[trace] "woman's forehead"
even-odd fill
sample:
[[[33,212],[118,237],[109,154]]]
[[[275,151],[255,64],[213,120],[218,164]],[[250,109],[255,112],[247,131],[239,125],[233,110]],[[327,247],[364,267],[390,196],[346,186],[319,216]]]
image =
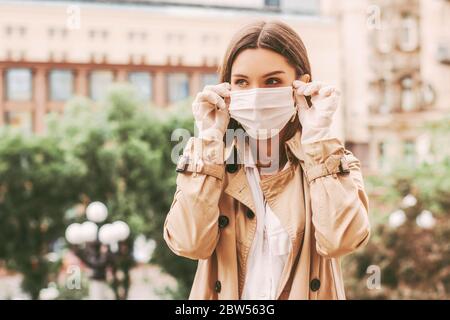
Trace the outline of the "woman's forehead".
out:
[[[294,68],[290,65],[285,57],[271,50],[260,48],[255,49],[247,49],[241,52],[236,58],[232,66],[232,76],[236,74],[250,76],[262,76],[275,71],[284,71],[286,74],[295,73]]]

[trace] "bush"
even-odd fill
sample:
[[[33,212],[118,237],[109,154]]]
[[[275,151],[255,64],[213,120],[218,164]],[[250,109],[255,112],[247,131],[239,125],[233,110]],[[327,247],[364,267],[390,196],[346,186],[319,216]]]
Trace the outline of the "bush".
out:
[[[52,264],[45,256],[51,251],[50,245],[63,234],[65,225],[63,212],[75,202],[77,193],[73,186],[78,184],[83,171],[83,164],[65,151],[58,140],[51,137],[26,137],[10,132],[3,132],[0,139],[0,259],[5,260],[7,268],[19,271],[24,276],[22,284],[23,289],[35,299],[39,296],[39,290],[47,285],[47,278],[51,270]]]
[[[426,163],[414,168],[402,168],[397,170],[390,176],[368,179],[369,190],[371,197],[371,214],[373,226],[371,240],[364,249],[345,259],[344,266],[348,297],[362,299],[450,299],[450,293],[450,188],[450,158],[441,147],[434,163]],[[381,288],[369,290],[367,283],[372,278],[370,266],[380,269]],[[449,121],[444,121],[433,128],[443,128],[445,133],[440,130],[436,133],[441,137],[448,136]],[[385,214],[394,211],[391,215]]]
[[[175,191],[175,165],[171,159],[172,149],[179,141],[171,141],[171,133],[178,128],[193,128],[193,120],[190,115],[190,109],[185,104],[166,110],[150,107],[137,99],[137,95],[130,87],[120,86],[112,89],[107,98],[100,105],[79,97],[69,102],[62,117],[49,116],[47,133],[42,136],[22,136],[5,131],[0,134],[0,259],[5,260],[8,268],[22,273],[24,277],[23,287],[34,299],[38,298],[40,290],[47,287],[48,279],[56,277],[47,256],[56,240],[64,236],[66,226],[75,219],[85,219],[74,214],[73,208],[85,207],[92,201],[103,201],[110,211],[109,220],[125,220],[130,225],[131,233],[130,243],[136,234],[144,234],[158,243],[151,261],[179,280],[179,288],[176,297],[186,297],[194,275],[196,263],[176,256],[169,251],[162,237],[163,224]],[[128,261],[121,261],[119,268],[126,272],[133,266]]]

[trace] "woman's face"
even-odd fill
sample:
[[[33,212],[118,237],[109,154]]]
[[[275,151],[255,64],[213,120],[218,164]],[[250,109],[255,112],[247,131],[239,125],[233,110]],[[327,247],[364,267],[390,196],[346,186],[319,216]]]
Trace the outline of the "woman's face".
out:
[[[232,66],[231,73],[231,90],[243,90],[257,88],[261,88],[280,87],[291,86],[293,81],[296,80],[296,73],[294,68],[290,65],[285,57],[271,50],[262,48],[258,48],[254,49],[246,49],[237,56]]]

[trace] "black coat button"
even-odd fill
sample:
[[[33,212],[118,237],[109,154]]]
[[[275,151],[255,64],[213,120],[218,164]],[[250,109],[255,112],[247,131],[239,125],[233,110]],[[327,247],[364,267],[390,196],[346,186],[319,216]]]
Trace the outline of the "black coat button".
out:
[[[310,289],[313,291],[318,291],[320,287],[321,283],[319,279],[315,278],[316,279],[312,279],[310,283]]]
[[[227,226],[229,222],[229,218],[227,216],[221,215],[220,214],[218,221],[219,227],[222,228],[226,227]]]
[[[255,216],[254,212],[250,209],[248,209],[246,213],[246,214],[249,219],[253,219]]]
[[[238,168],[238,165],[234,163],[235,164],[227,164],[226,167],[227,172],[232,173],[236,172]]]
[[[215,292],[220,293],[221,291],[221,283],[220,281],[216,281],[215,284]]]

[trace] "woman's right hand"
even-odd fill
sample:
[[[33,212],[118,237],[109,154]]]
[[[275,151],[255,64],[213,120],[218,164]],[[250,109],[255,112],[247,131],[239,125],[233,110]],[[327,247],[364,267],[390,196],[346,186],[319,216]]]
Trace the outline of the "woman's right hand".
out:
[[[225,82],[217,85],[208,85],[199,93],[197,95],[192,105],[192,110],[197,128],[199,129],[199,138],[222,140],[227,128],[230,118],[228,109],[231,86],[229,83]]]

